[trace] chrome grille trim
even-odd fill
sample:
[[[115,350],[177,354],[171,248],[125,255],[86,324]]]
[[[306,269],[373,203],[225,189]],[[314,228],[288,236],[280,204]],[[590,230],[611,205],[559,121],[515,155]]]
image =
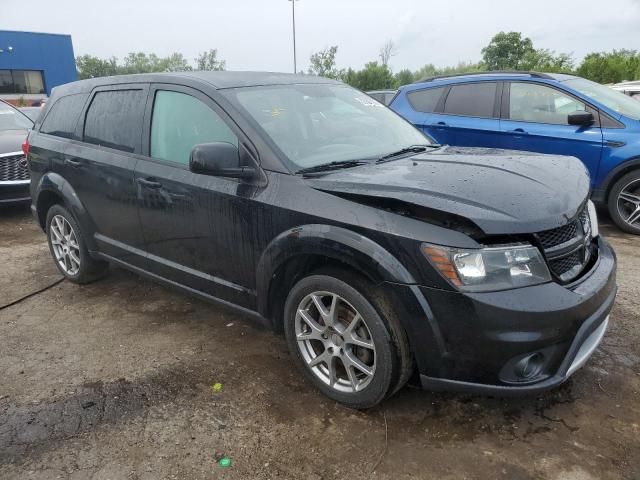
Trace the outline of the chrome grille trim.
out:
[[[10,152],[1,154],[0,155],[0,184],[6,185],[17,184],[28,184],[30,181],[28,166],[21,164],[26,159],[23,152]]]

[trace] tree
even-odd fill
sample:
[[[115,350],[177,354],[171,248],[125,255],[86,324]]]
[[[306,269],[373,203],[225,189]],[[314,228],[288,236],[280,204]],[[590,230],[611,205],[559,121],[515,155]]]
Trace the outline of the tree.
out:
[[[526,54],[522,62],[521,68],[524,70],[546,72],[563,72],[568,73],[573,71],[574,67],[574,60],[571,54],[562,53],[557,54],[553,51],[546,49],[536,49]]]
[[[217,49],[208,49],[210,50],[200,53],[199,56],[195,59],[196,63],[196,69],[204,71],[216,71],[225,70],[226,66],[226,60],[219,60],[217,56],[218,54]]]
[[[429,77],[460,74],[461,73],[468,73],[482,71],[486,71],[486,66],[482,63],[475,63],[459,62],[456,66],[452,66],[440,68],[436,67],[432,64],[427,64],[425,65],[414,73],[414,77],[416,81]]]
[[[411,71],[407,69],[403,69],[398,72],[394,75],[394,86],[397,88],[401,86],[409,84],[414,82],[414,75]]]
[[[90,55],[83,55],[76,58],[76,66],[79,79],[86,79],[114,75],[118,74],[117,58],[113,57],[107,59],[103,59]]]
[[[391,58],[396,55],[396,50],[394,42],[392,40],[388,40],[380,50],[379,56],[381,60],[382,65],[389,66],[389,62]]]
[[[486,66],[487,70],[520,70],[524,68],[526,58],[535,52],[531,39],[527,37],[523,38],[520,32],[500,32],[494,36],[489,44],[482,49],[483,61]]]
[[[338,50],[338,46],[331,46],[312,54],[310,58],[311,65],[308,71],[309,74],[336,79],[343,73],[336,68],[336,55]]]
[[[386,65],[381,65],[376,62],[371,62],[366,64],[364,69],[359,71],[354,71],[350,68],[342,77],[343,81],[354,87],[364,91],[382,89],[389,89],[394,87],[395,83],[393,74]]]
[[[613,52],[607,53],[592,53],[587,55],[583,60],[577,70],[578,75],[600,83],[618,83],[622,81],[640,78],[640,53],[634,50],[614,50]]]
[[[175,52],[167,57],[160,59],[159,64],[160,71],[169,72],[191,71],[193,69],[182,53]]]

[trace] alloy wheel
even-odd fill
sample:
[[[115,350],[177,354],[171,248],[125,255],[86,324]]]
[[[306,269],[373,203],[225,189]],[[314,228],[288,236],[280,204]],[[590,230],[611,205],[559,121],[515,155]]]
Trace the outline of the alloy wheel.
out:
[[[80,271],[80,248],[78,243],[76,234],[71,225],[62,215],[55,215],[51,220],[49,231],[50,239],[56,260],[61,268],[67,275],[74,276]]]
[[[619,193],[617,205],[619,216],[629,225],[635,227],[640,227],[640,179],[636,179],[625,186]]]
[[[374,377],[376,366],[376,352],[371,332],[365,320],[353,306],[343,298],[331,292],[320,291],[311,293],[303,298],[296,311],[295,330],[297,344],[304,360],[315,376],[335,390],[348,393],[358,392],[365,388]]]

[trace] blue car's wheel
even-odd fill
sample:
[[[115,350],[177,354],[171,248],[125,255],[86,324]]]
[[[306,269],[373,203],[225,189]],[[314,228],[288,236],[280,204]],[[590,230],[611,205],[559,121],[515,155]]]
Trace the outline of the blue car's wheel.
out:
[[[629,173],[618,180],[614,185],[609,195],[608,208],[613,221],[624,231],[635,234],[640,234],[640,169]]]

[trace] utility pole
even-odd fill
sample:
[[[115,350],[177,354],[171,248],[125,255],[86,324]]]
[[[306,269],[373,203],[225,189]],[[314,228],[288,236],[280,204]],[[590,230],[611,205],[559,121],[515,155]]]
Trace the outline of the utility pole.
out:
[[[297,0],[289,0],[292,4],[292,16],[293,38],[293,56],[294,74],[297,73],[297,69],[296,48],[296,38],[295,15],[295,4]]]

